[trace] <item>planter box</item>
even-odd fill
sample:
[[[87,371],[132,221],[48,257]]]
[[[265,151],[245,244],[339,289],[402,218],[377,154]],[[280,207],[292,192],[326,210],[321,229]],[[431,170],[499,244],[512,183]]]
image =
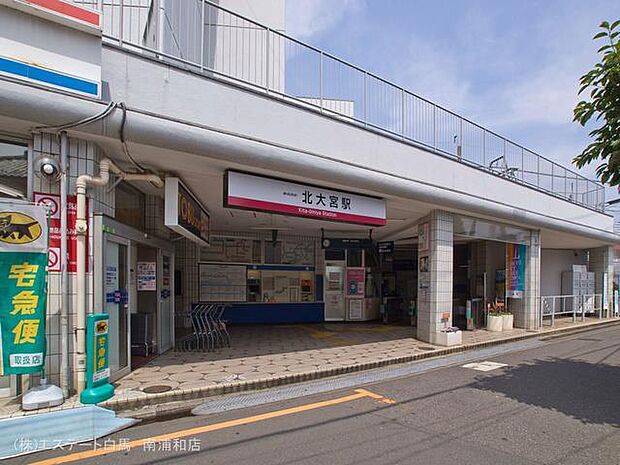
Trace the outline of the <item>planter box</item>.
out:
[[[503,317],[501,316],[490,316],[490,314],[487,318],[487,329],[488,331],[497,332],[501,332],[503,328]]]
[[[502,330],[504,331],[508,331],[513,329],[514,319],[514,315],[510,314],[505,314],[507,315],[502,315],[502,321],[503,319],[502,326]]]
[[[440,331],[436,333],[434,342],[435,344],[448,347],[462,344],[462,332],[460,331],[450,332]]]

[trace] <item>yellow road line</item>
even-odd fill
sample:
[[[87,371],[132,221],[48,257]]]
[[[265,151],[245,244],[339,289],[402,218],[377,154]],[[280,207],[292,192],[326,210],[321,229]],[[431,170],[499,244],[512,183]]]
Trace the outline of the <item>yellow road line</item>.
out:
[[[121,447],[109,447],[75,453],[36,462],[30,465],[50,465],[68,463],[119,452],[126,452],[130,449],[143,446],[147,443],[159,442],[186,437],[258,422],[289,415],[331,406],[367,397],[377,399],[387,403],[394,403],[394,401],[364,389],[356,389],[354,394],[342,397],[275,411],[243,418],[188,429],[146,438],[133,440]]]
[[[355,392],[362,394],[363,394],[367,397],[370,397],[381,401],[387,404],[394,404],[397,402],[392,399],[386,397],[372,392],[365,389],[355,389]]]

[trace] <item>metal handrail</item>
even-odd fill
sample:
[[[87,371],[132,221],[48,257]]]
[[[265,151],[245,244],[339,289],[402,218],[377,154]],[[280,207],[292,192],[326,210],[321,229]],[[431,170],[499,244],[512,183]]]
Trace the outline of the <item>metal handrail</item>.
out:
[[[148,54],[150,58],[186,67],[212,78],[231,80],[269,95],[319,111],[327,116],[346,120],[370,130],[417,146],[515,182],[597,211],[605,210],[605,186],[573,171],[461,116],[367,70],[208,0],[177,1],[179,31],[170,31],[170,37],[175,37],[175,51],[166,50],[165,28],[172,29],[172,22],[162,22],[159,0],[73,0],[77,3],[103,11],[103,40],[124,48]],[[196,36],[182,44],[176,41],[179,32],[197,28]],[[337,101],[352,101],[353,115],[347,114],[332,106]],[[494,159],[504,159],[505,172],[488,163]],[[154,46],[147,43],[147,30],[157,38]],[[194,6],[198,12],[200,24],[196,24],[196,15],[190,14]],[[205,8],[209,8],[209,23],[205,22]],[[225,58],[218,62],[215,55],[220,53]],[[205,54],[214,61],[205,63]],[[191,57],[200,53],[198,61]],[[168,0],[166,5],[175,4]]]
[[[556,315],[571,315],[574,323],[579,314],[584,322],[586,314],[595,313],[599,318],[603,318],[603,298],[602,294],[576,294],[574,295],[562,295],[540,296],[540,310],[539,319],[540,327],[542,327],[544,318],[549,316],[551,326],[554,326]]]

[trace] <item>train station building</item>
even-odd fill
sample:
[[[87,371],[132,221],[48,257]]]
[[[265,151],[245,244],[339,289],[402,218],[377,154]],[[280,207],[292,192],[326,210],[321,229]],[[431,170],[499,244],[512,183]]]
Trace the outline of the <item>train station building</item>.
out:
[[[196,331],[195,317],[206,308],[222,309],[228,327],[260,325],[263,333],[278,325],[378,322],[435,346],[461,345],[463,331],[487,331],[490,316],[510,315],[508,326],[533,331],[563,315],[603,319],[617,315],[617,272],[614,267],[614,247],[619,242],[606,207],[604,186],[345,60],[289,37],[284,28],[284,0],[241,1],[84,0],[80,1],[8,0],[0,5],[0,202],[33,202],[50,207],[46,370],[49,379],[70,393],[82,388],[84,368],[82,313],[110,314],[110,368],[113,381],[167,351],[198,349],[178,345]],[[30,381],[0,376],[0,395],[15,398]],[[81,228],[77,205],[80,194],[86,199],[86,228]]]

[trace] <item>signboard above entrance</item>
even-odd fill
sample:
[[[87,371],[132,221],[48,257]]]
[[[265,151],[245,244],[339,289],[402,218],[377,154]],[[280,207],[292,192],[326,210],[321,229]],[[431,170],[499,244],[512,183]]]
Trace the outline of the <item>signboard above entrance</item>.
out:
[[[371,249],[373,246],[372,240],[368,238],[323,238],[321,244],[324,249],[345,249],[350,250]]]
[[[209,246],[210,220],[210,216],[207,210],[187,188],[183,184],[178,178],[172,177],[167,177],[165,181],[165,225],[182,235],[199,244],[205,246]]]
[[[341,191],[329,188],[293,182],[274,178],[243,173],[229,170],[226,174],[225,185],[226,189],[224,203],[224,207],[269,212],[279,214],[313,218],[323,220],[377,226],[382,226],[386,224],[386,207],[383,199]]]

